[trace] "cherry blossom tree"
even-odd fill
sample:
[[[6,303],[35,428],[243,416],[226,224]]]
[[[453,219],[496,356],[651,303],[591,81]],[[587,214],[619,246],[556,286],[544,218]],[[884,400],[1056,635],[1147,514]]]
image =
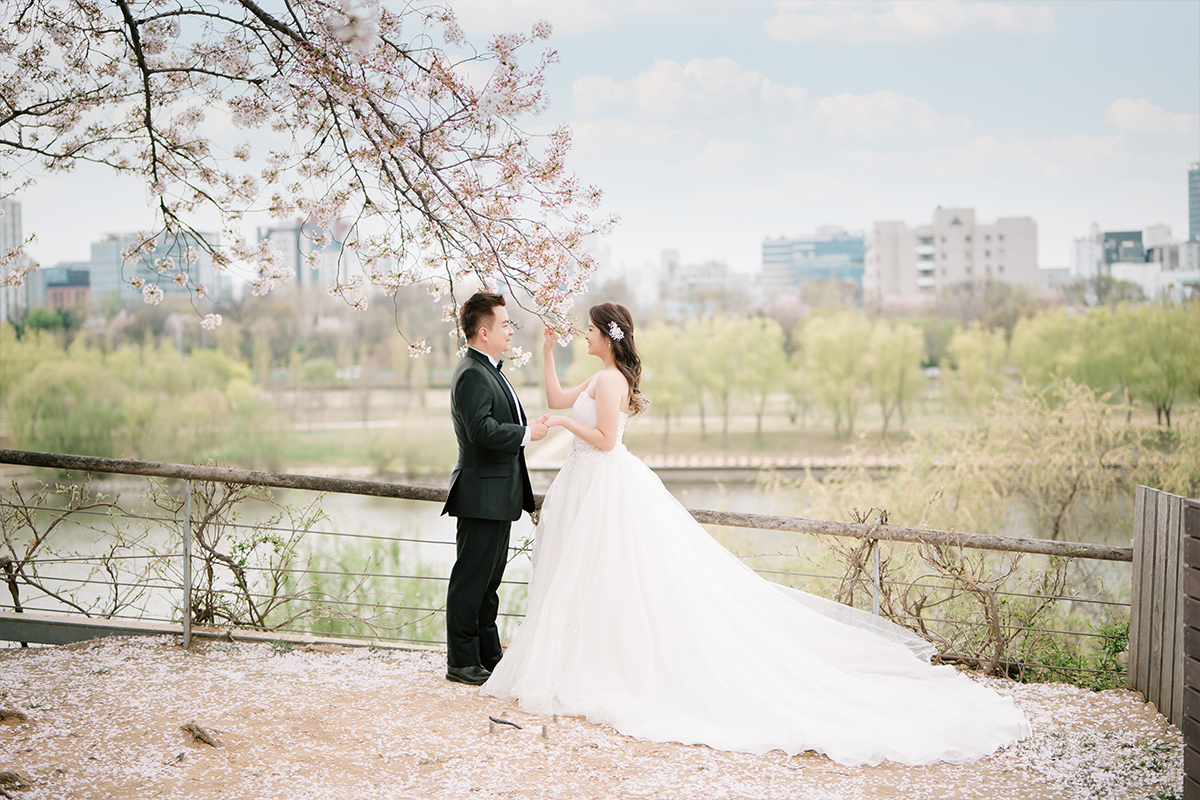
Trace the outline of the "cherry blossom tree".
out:
[[[597,211],[601,192],[578,181],[564,166],[571,135],[565,127],[535,136],[521,126],[546,106],[542,76],[557,55],[548,49],[528,65],[518,58],[551,32],[542,22],[525,34],[498,35],[479,50],[466,41],[451,9],[442,5],[374,0],[292,0],[262,5],[250,0],[9,0],[0,11],[0,197],[19,192],[39,169],[57,173],[86,161],[144,180],[156,214],[156,227],[124,255],[131,261],[173,242],[205,247],[218,268],[241,272],[259,296],[292,277],[268,242],[251,241],[240,231],[246,215],[265,211],[275,218],[302,216],[327,231],[341,230],[337,277],[330,291],[362,309],[369,283],[391,295],[401,287],[425,282],[435,301],[449,297],[443,319],[455,326],[455,289],[483,284],[505,292],[548,321],[569,329],[565,314],[595,268],[582,246],[587,235],[607,231],[615,220]],[[155,267],[161,279],[188,286],[197,301],[206,290],[191,279],[187,265],[160,258]],[[18,249],[0,255],[3,283],[16,285],[27,273]],[[209,243],[198,229],[213,217],[221,221],[221,244]],[[418,356],[428,344],[410,339],[410,351]],[[232,125],[236,137],[208,133]],[[147,300],[158,296],[155,286],[143,285]],[[314,251],[331,244],[322,233]]]

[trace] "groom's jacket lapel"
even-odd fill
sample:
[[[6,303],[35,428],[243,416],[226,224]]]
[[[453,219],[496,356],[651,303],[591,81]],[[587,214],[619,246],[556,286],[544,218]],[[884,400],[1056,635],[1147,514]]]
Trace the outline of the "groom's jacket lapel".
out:
[[[467,355],[479,363],[489,373],[496,384],[500,392],[507,402],[507,406],[512,413],[513,423],[525,425],[522,409],[514,405],[514,397],[515,391],[510,391],[498,369],[492,365],[490,360],[485,354],[472,348],[467,348]]]

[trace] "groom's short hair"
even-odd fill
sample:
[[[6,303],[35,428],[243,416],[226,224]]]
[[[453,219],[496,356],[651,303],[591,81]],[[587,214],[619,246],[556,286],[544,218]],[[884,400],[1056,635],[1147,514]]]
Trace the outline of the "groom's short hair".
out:
[[[460,315],[460,323],[463,334],[469,342],[477,336],[479,328],[486,325],[495,314],[493,309],[498,306],[505,306],[506,302],[504,297],[498,293],[476,292],[463,304]]]

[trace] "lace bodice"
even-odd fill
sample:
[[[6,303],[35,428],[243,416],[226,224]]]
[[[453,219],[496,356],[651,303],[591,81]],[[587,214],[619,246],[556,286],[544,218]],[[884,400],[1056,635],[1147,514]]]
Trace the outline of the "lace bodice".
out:
[[[589,458],[604,457],[618,452],[623,453],[627,451],[623,443],[623,436],[629,415],[625,412],[619,412],[619,424],[616,443],[612,451],[604,451],[585,442],[577,437],[573,438],[572,445],[567,458],[568,462],[580,458]],[[586,391],[581,391],[572,407],[573,418],[578,422],[588,427],[594,428],[598,427],[598,417],[595,399],[588,395]]]

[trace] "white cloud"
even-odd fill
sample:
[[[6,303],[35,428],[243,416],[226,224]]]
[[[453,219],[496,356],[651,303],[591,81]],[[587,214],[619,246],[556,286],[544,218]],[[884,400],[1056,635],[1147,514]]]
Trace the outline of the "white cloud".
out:
[[[739,13],[734,3],[686,3],[669,0],[568,0],[455,0],[452,5],[458,21],[469,36],[485,36],[506,32],[526,30],[541,19],[550,22],[557,34],[573,35],[594,33],[627,24],[667,24],[671,25],[718,24]]]
[[[820,99],[813,113],[800,122],[779,127],[785,138],[802,131],[815,131],[824,133],[829,140],[873,140],[904,137],[937,138],[964,133],[970,129],[970,122],[962,115],[946,116],[940,115],[927,103],[896,92],[882,90],[873,93],[858,95],[846,93]]]
[[[755,71],[741,68],[731,58],[693,59],[682,65],[674,60],[656,61],[652,67],[627,81],[618,82],[606,76],[590,75],[576,81],[573,86],[575,111],[585,114],[625,113],[635,108],[645,118],[661,120],[763,112],[776,114],[793,115],[800,112],[806,104],[807,93],[803,88],[782,85]]]
[[[1044,139],[1000,139],[991,135],[981,135],[963,143],[910,152],[853,151],[847,153],[866,174],[872,174],[886,180],[917,178],[926,180],[947,178],[957,180],[970,179],[999,180],[1011,175],[1040,175],[1054,179],[1069,174],[1088,174],[1127,160],[1128,156],[1119,149],[1121,136],[1098,137],[1082,135]]]
[[[751,161],[758,151],[758,147],[755,143],[746,141],[730,142],[713,139],[706,142],[699,155],[699,165],[713,172],[722,172]]]
[[[1048,7],[996,2],[959,2],[955,0],[875,0],[852,2],[845,0],[787,0],[779,3],[780,13],[763,24],[766,32],[774,40],[795,44],[827,43],[860,44],[913,44],[940,40],[971,33],[996,33],[1010,35],[1038,35],[1054,31],[1054,15]]]
[[[640,150],[670,144],[674,149],[684,145],[695,148],[700,146],[695,132],[680,131],[664,124],[639,121],[605,119],[593,121],[580,121],[571,123],[573,152],[594,153],[604,154],[627,148]]]
[[[1153,104],[1144,98],[1122,98],[1109,105],[1105,112],[1105,121],[1122,133],[1169,134],[1183,136],[1191,134],[1200,129],[1200,114],[1186,114],[1169,112]]]

